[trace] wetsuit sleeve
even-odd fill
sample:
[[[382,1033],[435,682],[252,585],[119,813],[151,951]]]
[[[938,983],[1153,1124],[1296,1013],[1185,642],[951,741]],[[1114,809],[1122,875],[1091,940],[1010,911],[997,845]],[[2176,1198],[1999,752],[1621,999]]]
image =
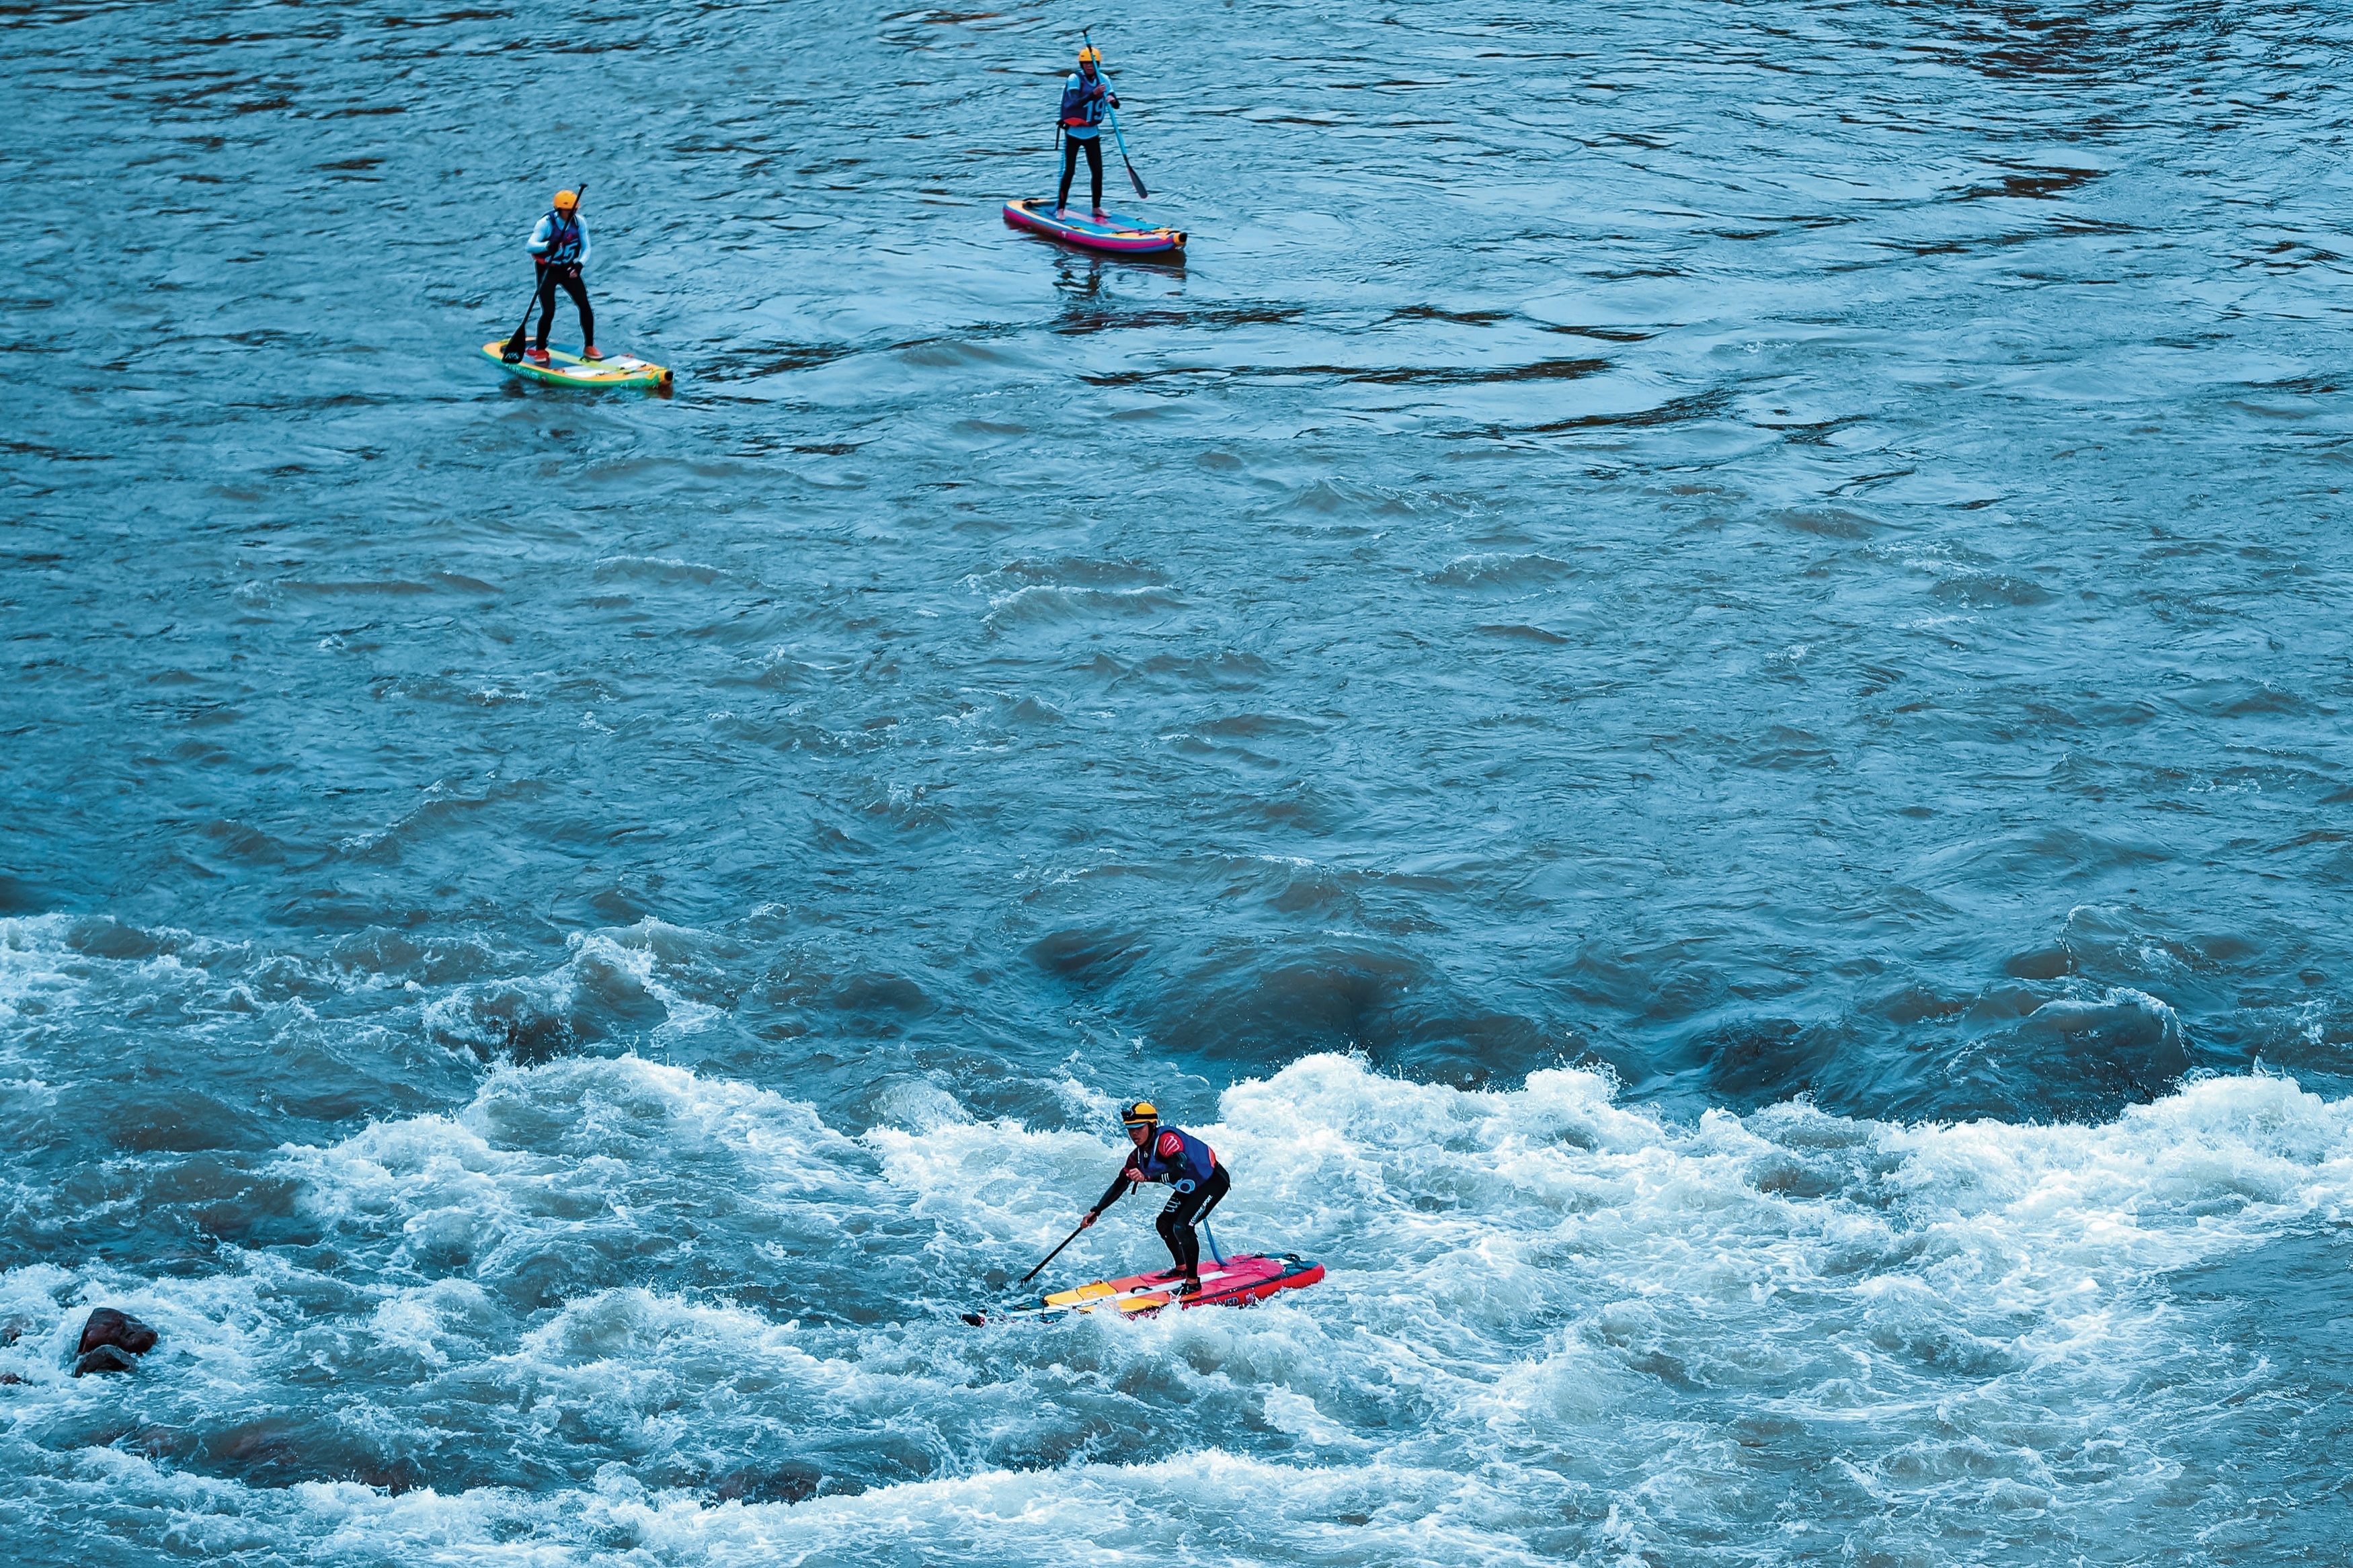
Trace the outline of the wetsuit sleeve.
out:
[[[1124,1166],[1119,1175],[1092,1207],[1092,1212],[1099,1214],[1124,1194],[1133,1180],[1130,1171],[1132,1167]]]
[[[534,228],[527,245],[528,251],[536,256],[545,255],[551,241],[552,226],[550,218],[543,215]]]
[[[591,246],[588,229],[584,219],[575,217],[575,221],[577,226],[580,238],[579,252],[574,263],[575,267],[585,271],[590,260]]]

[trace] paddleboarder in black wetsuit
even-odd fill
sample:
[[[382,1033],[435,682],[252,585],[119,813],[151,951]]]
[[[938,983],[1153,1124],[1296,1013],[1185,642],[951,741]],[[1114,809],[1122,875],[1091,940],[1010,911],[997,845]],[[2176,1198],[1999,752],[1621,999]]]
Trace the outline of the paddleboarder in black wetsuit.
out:
[[[1155,1223],[1176,1265],[1160,1277],[1166,1279],[1184,1279],[1178,1295],[1193,1295],[1201,1289],[1198,1264],[1199,1239],[1193,1226],[1203,1220],[1230,1189],[1229,1174],[1208,1144],[1177,1128],[1160,1126],[1155,1108],[1150,1102],[1136,1102],[1123,1112],[1123,1123],[1135,1151],[1101,1199],[1084,1215],[1080,1228],[1091,1226],[1104,1210],[1134,1184],[1166,1182],[1175,1189]]]
[[[541,219],[526,245],[538,268],[537,298],[541,314],[534,345],[526,354],[537,365],[548,363],[547,342],[555,307],[555,292],[560,284],[577,306],[584,343],[581,358],[595,362],[602,357],[595,343],[594,317],[583,276],[589,254],[589,239],[584,224],[577,216],[578,197],[571,189],[556,192],[550,212]]]
[[[1059,121],[1064,140],[1062,167],[1055,210],[1057,216],[1066,208],[1079,153],[1083,147],[1090,165],[1093,217],[1103,219],[1103,154],[1098,137],[1107,104],[1115,107],[1119,101],[1098,75],[1100,53],[1090,45],[1079,50],[1079,69],[1068,79],[1061,97]]]

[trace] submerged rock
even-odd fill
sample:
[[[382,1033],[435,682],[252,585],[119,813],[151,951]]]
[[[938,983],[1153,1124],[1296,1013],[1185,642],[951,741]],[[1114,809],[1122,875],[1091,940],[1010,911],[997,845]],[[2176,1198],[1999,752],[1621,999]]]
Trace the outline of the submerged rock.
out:
[[[721,1501],[734,1500],[756,1503],[797,1503],[817,1495],[826,1478],[819,1467],[802,1461],[787,1461],[773,1467],[746,1468],[722,1477],[712,1488],[712,1495]]]
[[[2111,1037],[2117,1044],[2179,1050],[2181,1031],[2175,1011],[2158,998],[2130,988],[2113,988],[2096,1002],[2067,997],[2039,1005],[2020,1026],[2027,1032],[2057,1035],[2096,1033]]]
[[[142,1355],[153,1347],[159,1337],[156,1331],[138,1320],[115,1309],[102,1307],[93,1310],[86,1321],[77,1349],[78,1353],[85,1357],[100,1347],[117,1347],[134,1355]]]
[[[103,1344],[81,1355],[74,1365],[73,1375],[78,1378],[91,1373],[126,1373],[135,1370],[138,1363],[134,1356],[114,1344]]]

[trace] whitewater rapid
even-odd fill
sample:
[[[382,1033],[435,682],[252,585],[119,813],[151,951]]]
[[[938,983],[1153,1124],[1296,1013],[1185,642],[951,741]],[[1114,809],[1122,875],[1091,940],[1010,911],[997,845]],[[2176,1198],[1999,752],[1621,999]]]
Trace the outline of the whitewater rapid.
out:
[[[1792,1102],[1681,1121],[1629,1103],[1606,1072],[1558,1067],[1486,1090],[1398,1080],[1348,1055],[1314,1054],[1202,1099],[1191,1121],[1237,1174],[1217,1231],[1226,1248],[1298,1252],[1328,1266],[1325,1283],[1249,1310],[972,1329],[956,1313],[1000,1298],[1116,1168],[1116,1106],[1087,1075],[1051,1080],[1062,1114],[1031,1121],[979,1114],[941,1083],[900,1083],[872,1123],[837,1125],[808,1101],[635,1053],[493,1067],[461,1107],[377,1121],[332,1142],[280,1145],[246,1173],[280,1213],[280,1235],[193,1279],[98,1261],[17,1266],[0,1277],[0,1315],[37,1326],[8,1351],[7,1465],[44,1520],[108,1518],[115,1553],[366,1563],[605,1561],[679,1563],[1134,1561],[1702,1563],[1736,1535],[1758,1560],[1863,1540],[1877,1561],[2130,1561],[2159,1532],[2242,1531],[2263,1502],[2232,1485],[2227,1457],[2297,1391],[2297,1372],[2233,1342],[2231,1314],[2183,1283],[2353,1225],[2353,1110],[2272,1074],[2205,1077],[2098,1125],[1872,1122]],[[165,1343],[135,1381],[71,1380],[60,1357],[81,1303],[105,1300],[153,1323]],[[1131,1201],[1062,1258],[1062,1283],[1138,1268],[1156,1255],[1145,1205]],[[50,1017],[73,960],[23,921],[5,928],[16,1021]],[[15,1077],[11,1105],[51,1103],[70,1086]]]

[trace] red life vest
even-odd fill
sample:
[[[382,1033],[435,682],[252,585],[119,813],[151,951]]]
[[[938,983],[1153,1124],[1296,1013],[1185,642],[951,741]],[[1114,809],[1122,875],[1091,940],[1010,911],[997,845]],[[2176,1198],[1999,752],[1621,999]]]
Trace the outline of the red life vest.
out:
[[[1131,1168],[1138,1173],[1134,1180],[1197,1184],[1208,1180],[1217,1163],[1214,1150],[1204,1142],[1178,1129],[1164,1126],[1158,1131],[1150,1148],[1131,1162]],[[1191,1185],[1180,1185],[1180,1190],[1190,1191]]]

